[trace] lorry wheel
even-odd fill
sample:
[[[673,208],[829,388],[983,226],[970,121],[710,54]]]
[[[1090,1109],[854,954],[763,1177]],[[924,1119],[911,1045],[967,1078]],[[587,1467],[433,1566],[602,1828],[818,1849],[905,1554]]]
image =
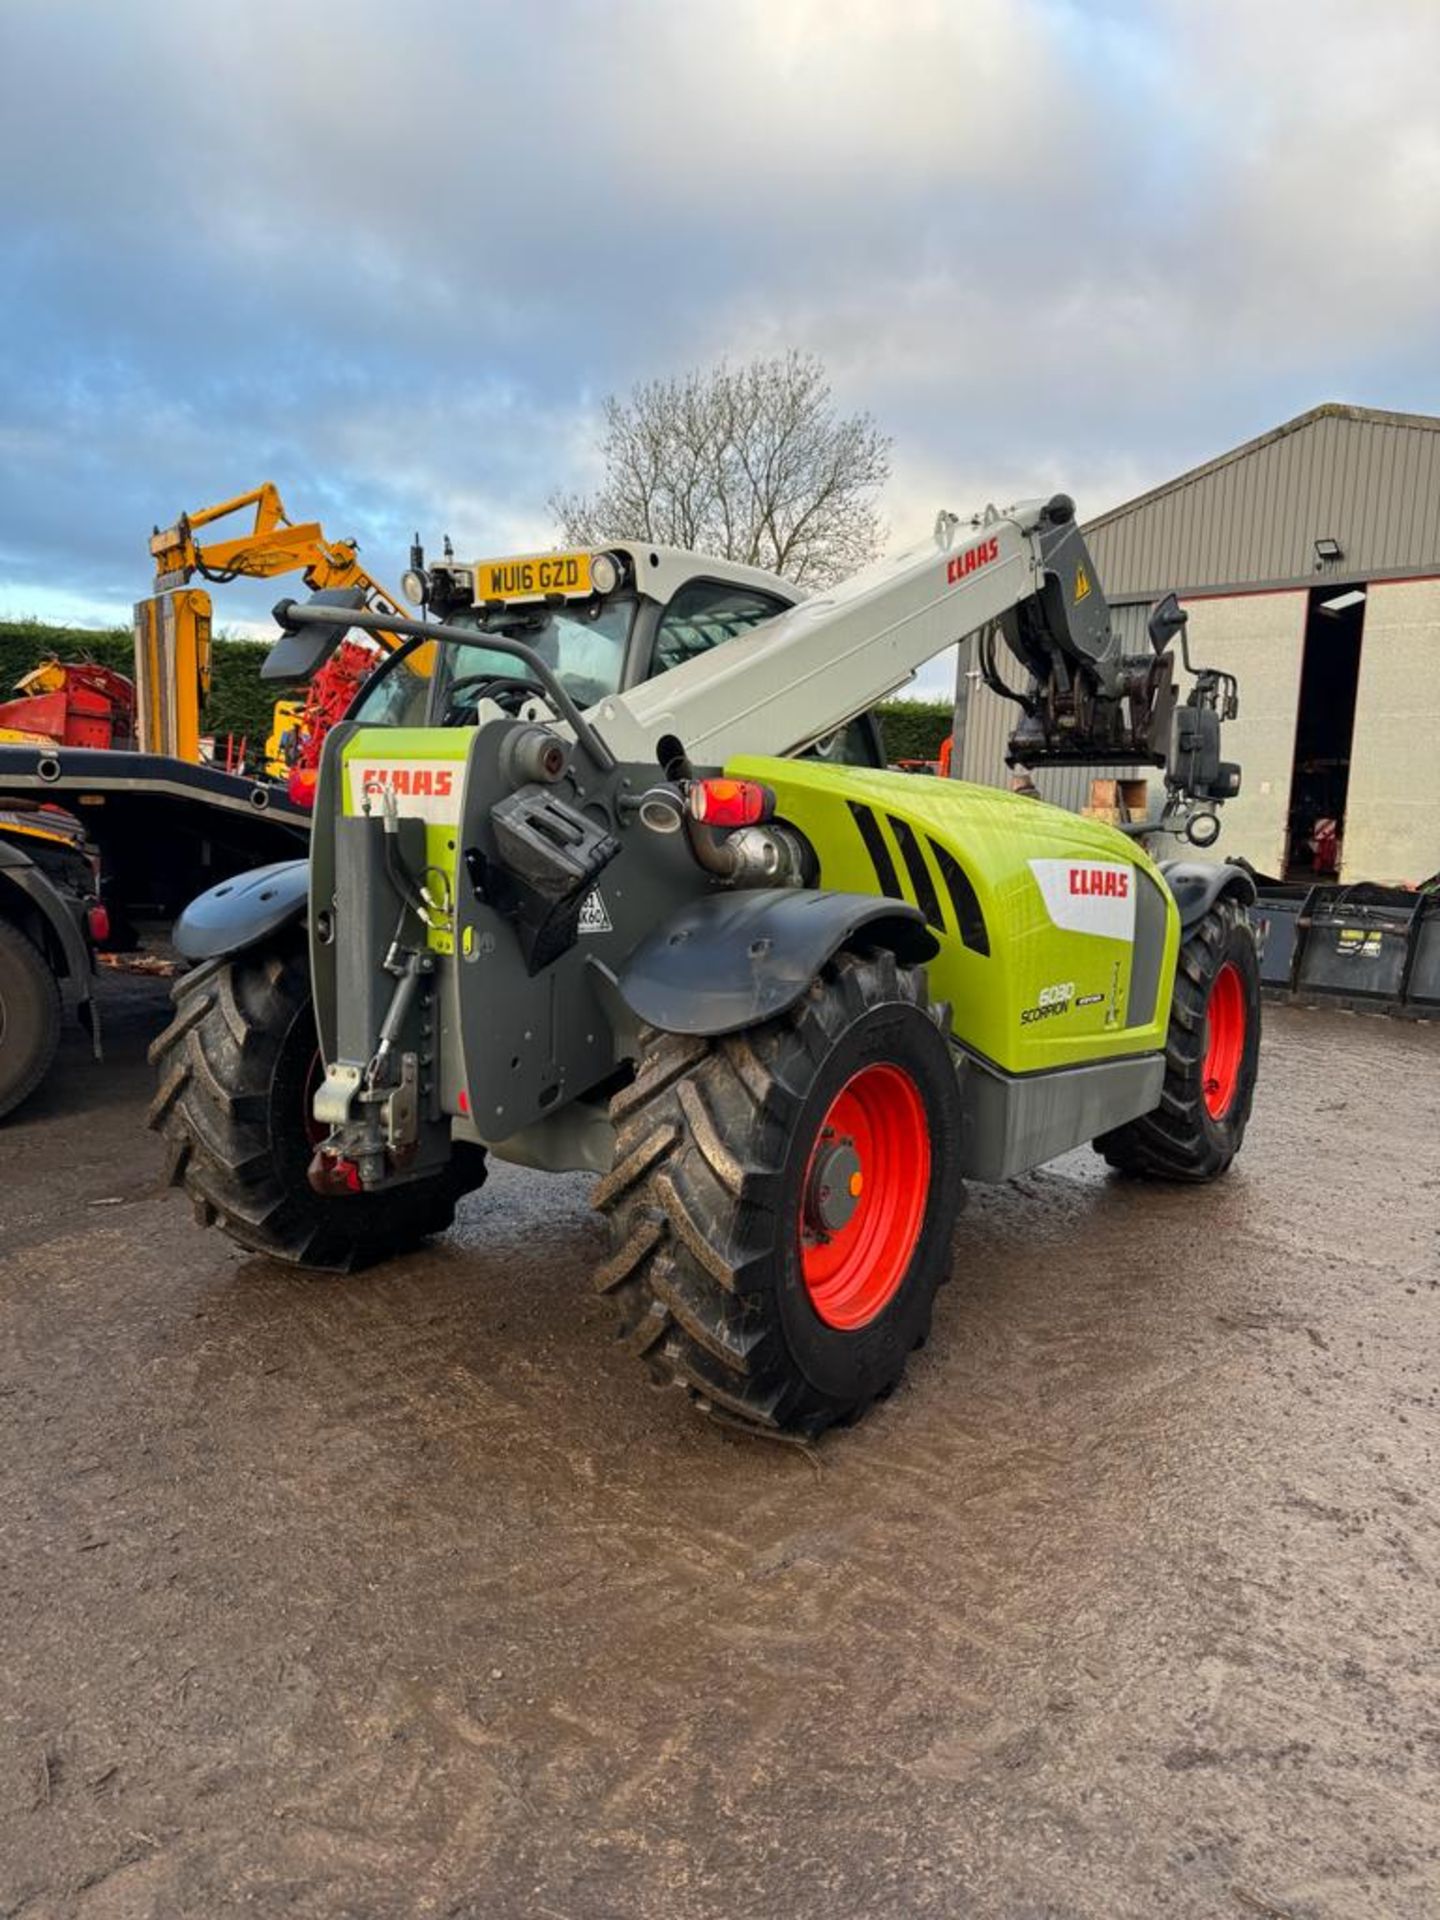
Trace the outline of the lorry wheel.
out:
[[[946,1035],[947,1011],[928,1007],[924,968],[900,969],[889,951],[838,955],[791,1012],[740,1034],[714,1040],[648,1032],[635,1079],[611,1104],[617,1131],[615,1167],[597,1185],[593,1201],[608,1217],[611,1251],[595,1282],[619,1307],[620,1336],[663,1384],[680,1386],[703,1411],[752,1428],[809,1435],[855,1417],[898,1382],[910,1352],[927,1336],[935,1290],[949,1272],[953,1226],[960,1202],[958,1085]]]
[[[0,1117],[10,1112],[36,1090],[49,1070],[58,1047],[61,1025],[61,1002],[58,982],[43,953],[16,925],[0,917]]]
[[[310,1187],[306,1173],[319,1138],[308,1109],[320,1071],[307,957],[299,941],[276,950],[251,950],[233,959],[209,961],[180,978],[174,990],[175,1018],[149,1049],[161,1081],[147,1120],[169,1145],[169,1182],[188,1191],[201,1225],[216,1225],[247,1250],[298,1266],[349,1272],[408,1250],[451,1224],[459,1197],[484,1183],[484,1150],[461,1144],[444,1171],[382,1193],[323,1197]]]
[[[1165,1076],[1161,1102],[1153,1112],[1097,1138],[1093,1144],[1112,1167],[1126,1173],[1173,1181],[1203,1182],[1226,1171],[1243,1140],[1253,1101],[1261,1030],[1261,1000],[1259,967],[1253,931],[1246,914],[1233,900],[1222,900],[1210,909],[1186,934],[1179,955],[1165,1054]]]

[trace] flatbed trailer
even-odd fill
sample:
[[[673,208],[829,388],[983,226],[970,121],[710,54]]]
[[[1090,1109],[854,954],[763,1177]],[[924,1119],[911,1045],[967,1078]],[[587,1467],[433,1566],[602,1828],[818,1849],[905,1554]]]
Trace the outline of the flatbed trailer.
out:
[[[0,1115],[15,1107],[41,1084],[54,1053],[59,1013],[67,993],[100,1052],[102,1038],[91,992],[96,951],[122,952],[166,935],[173,920],[199,891],[258,865],[305,855],[311,815],[291,800],[282,785],[157,753],[0,743],[0,814],[14,809],[13,832],[0,826],[0,1073]],[[89,850],[89,865],[72,857],[61,863],[39,836],[22,825],[27,817],[41,823],[65,815],[79,823]]]

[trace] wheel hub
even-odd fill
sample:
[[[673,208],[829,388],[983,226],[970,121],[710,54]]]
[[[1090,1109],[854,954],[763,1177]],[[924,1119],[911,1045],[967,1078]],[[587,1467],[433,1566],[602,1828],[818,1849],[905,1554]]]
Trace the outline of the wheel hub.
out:
[[[801,1277],[814,1311],[826,1326],[845,1332],[863,1328],[883,1312],[902,1285],[920,1234],[929,1192],[931,1156],[927,1116],[918,1085],[898,1063],[876,1062],[856,1071],[834,1097],[813,1139],[797,1210]]]
[[[807,1223],[818,1235],[828,1238],[846,1227],[855,1213],[864,1189],[863,1169],[853,1139],[848,1136],[838,1136],[827,1128],[811,1162],[806,1200]]]

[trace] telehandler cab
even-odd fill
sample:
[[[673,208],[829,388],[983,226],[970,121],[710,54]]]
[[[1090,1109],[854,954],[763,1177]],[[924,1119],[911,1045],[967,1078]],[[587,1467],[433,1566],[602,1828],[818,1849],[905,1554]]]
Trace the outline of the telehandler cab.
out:
[[[1236,710],[1234,682],[1202,668],[1181,703],[1169,648],[1185,617],[1171,597],[1151,616],[1152,655],[1122,656],[1068,497],[959,518],[942,513],[929,540],[828,593],[788,606],[783,582],[642,544],[431,569],[422,584],[431,619],[404,621],[354,608],[343,593],[281,603],[273,672],[308,672],[352,627],[384,626],[403,640],[325,743],[310,860],[230,881],[191,904],[175,937],[196,968],[177,984],[175,1020],[153,1049],[162,1082],[151,1112],[199,1215],[253,1250],[334,1269],[398,1251],[446,1225],[492,1154],[542,1169],[593,1169],[611,1246],[596,1283],[616,1303],[623,1342],[705,1411],[754,1428],[815,1434],[889,1391],[927,1330],[965,1179],[1004,1180],[1087,1141],[1127,1173],[1205,1182],[1231,1164],[1250,1116],[1259,1041],[1259,984],[1243,869],[1152,860],[1127,834],[1018,795],[864,765],[862,716],[928,658],[972,634],[990,667],[1001,638],[1030,673],[1012,749],[1019,763],[1145,761],[1166,767],[1166,824],[1208,845],[1240,769],[1219,759],[1220,722]]]

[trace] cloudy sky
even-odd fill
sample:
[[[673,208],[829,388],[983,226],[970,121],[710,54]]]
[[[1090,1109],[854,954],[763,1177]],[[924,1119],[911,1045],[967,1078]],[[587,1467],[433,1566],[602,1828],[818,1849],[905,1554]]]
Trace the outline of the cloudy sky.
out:
[[[357,538],[377,574],[398,574],[412,528],[478,553],[551,542],[548,494],[592,479],[596,403],[644,376],[796,345],[823,355],[842,405],[871,410],[895,444],[886,513],[897,540],[912,537],[942,503],[962,511],[1064,485],[1093,513],[1323,399],[1440,413],[1440,4],[1426,0],[801,0],[253,0],[225,10],[140,0],[0,0],[0,614],[110,622],[146,587],[151,524],[272,477],[295,514]],[[269,602],[219,591],[216,618],[239,625]]]

